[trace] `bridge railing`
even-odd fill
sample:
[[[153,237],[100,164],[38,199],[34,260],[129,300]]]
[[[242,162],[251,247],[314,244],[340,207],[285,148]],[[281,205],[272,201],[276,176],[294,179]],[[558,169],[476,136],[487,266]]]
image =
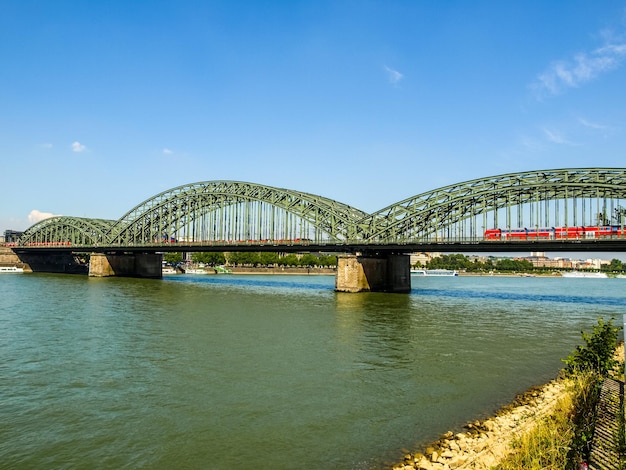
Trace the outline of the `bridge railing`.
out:
[[[25,249],[79,251],[125,250],[134,251],[145,249],[151,251],[203,251],[254,251],[321,251],[348,252],[360,249],[385,249],[402,251],[402,246],[417,250],[422,246],[433,249],[437,247],[454,246],[462,251],[463,246],[480,245],[484,247],[493,247],[495,251],[503,247],[530,246],[534,243],[550,246],[576,245],[581,243],[602,245],[607,243],[622,244],[626,249],[626,234],[608,235],[599,237],[558,238],[529,235],[525,237],[493,239],[482,237],[452,237],[436,236],[396,240],[363,240],[357,239],[316,241],[307,239],[279,240],[218,240],[190,241],[176,240],[129,244],[79,244],[67,242],[30,242],[23,244],[4,244],[12,248]]]

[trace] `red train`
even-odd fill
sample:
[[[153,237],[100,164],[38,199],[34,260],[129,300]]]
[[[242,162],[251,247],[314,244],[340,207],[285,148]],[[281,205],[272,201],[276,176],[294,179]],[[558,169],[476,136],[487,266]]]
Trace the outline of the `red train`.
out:
[[[616,225],[609,225],[607,226],[589,226],[567,227],[556,227],[531,229],[527,228],[517,229],[487,229],[484,234],[484,240],[521,240],[544,239],[582,239],[611,238],[626,237],[626,228]]]

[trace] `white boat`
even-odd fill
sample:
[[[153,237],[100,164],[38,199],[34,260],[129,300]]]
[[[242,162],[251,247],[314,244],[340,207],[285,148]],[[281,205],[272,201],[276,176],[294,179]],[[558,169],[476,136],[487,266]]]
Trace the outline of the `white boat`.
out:
[[[0,266],[0,273],[23,273],[24,271],[24,269],[23,268],[19,268],[15,266],[9,267],[4,267]]]
[[[165,267],[163,268],[162,269],[162,274],[167,275],[172,274],[176,274],[176,270],[173,268],[169,267]]]
[[[184,270],[185,274],[207,274],[207,272],[203,269],[189,268]]]
[[[561,277],[572,278],[608,278],[608,275],[606,273],[598,272],[588,272],[574,271],[569,272],[565,272],[561,273]]]
[[[445,277],[458,276],[458,272],[456,270],[438,269],[426,270],[428,269],[411,269],[410,274],[416,276],[430,276]]]

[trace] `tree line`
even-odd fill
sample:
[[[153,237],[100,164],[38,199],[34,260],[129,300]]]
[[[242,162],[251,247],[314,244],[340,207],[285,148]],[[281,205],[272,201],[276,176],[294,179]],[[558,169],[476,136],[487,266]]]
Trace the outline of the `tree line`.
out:
[[[227,265],[234,266],[251,266],[255,267],[264,266],[307,267],[329,267],[337,265],[337,257],[333,255],[316,255],[308,253],[300,256],[294,254],[290,254],[282,256],[278,253],[272,252],[197,252],[191,254],[191,261],[197,264],[202,263],[211,266]],[[164,253],[164,260],[169,264],[174,265],[183,262],[183,256],[181,252]]]
[[[250,266],[257,267],[261,266],[310,267],[333,267],[337,265],[337,255],[317,255],[309,253],[301,255],[292,254],[284,255],[273,252],[198,252],[191,255],[191,261],[196,264],[201,263],[211,266],[217,266],[227,264],[233,266]],[[462,254],[444,254],[429,261],[424,267],[428,269],[445,269],[470,272],[487,272],[491,271],[512,272],[547,271],[553,271],[555,268],[535,267],[529,260],[503,259],[488,259],[484,261],[476,259],[471,259],[467,256]],[[602,265],[601,270],[609,272],[622,272],[626,270],[626,264],[617,259],[613,259],[609,265]],[[183,256],[181,252],[164,253],[164,260],[169,264],[174,265],[183,261]]]
[[[492,271],[519,272],[555,270],[554,268],[542,267],[535,267],[529,260],[503,259],[487,259],[486,261],[472,260],[467,256],[460,254],[451,254],[449,255],[443,255],[432,259],[424,266],[428,269],[445,269],[472,272],[487,272]],[[622,272],[626,266],[619,259],[613,259],[609,265],[603,265],[600,270],[611,272]]]

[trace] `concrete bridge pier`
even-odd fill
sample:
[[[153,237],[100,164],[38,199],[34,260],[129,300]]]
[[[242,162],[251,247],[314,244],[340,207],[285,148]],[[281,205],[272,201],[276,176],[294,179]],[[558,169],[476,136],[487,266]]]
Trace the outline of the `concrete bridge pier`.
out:
[[[53,273],[76,274],[85,274],[87,271],[87,266],[75,255],[71,253],[50,251],[44,252],[27,252],[5,248],[0,251],[0,263],[5,265],[23,267],[26,272],[42,272]]]
[[[338,292],[374,292],[409,293],[411,289],[410,268],[410,256],[401,254],[361,255],[338,255],[338,262],[335,289]]]
[[[111,276],[149,278],[162,278],[162,265],[163,255],[160,253],[92,253],[90,257],[89,270],[89,276],[94,277],[107,277]]]

